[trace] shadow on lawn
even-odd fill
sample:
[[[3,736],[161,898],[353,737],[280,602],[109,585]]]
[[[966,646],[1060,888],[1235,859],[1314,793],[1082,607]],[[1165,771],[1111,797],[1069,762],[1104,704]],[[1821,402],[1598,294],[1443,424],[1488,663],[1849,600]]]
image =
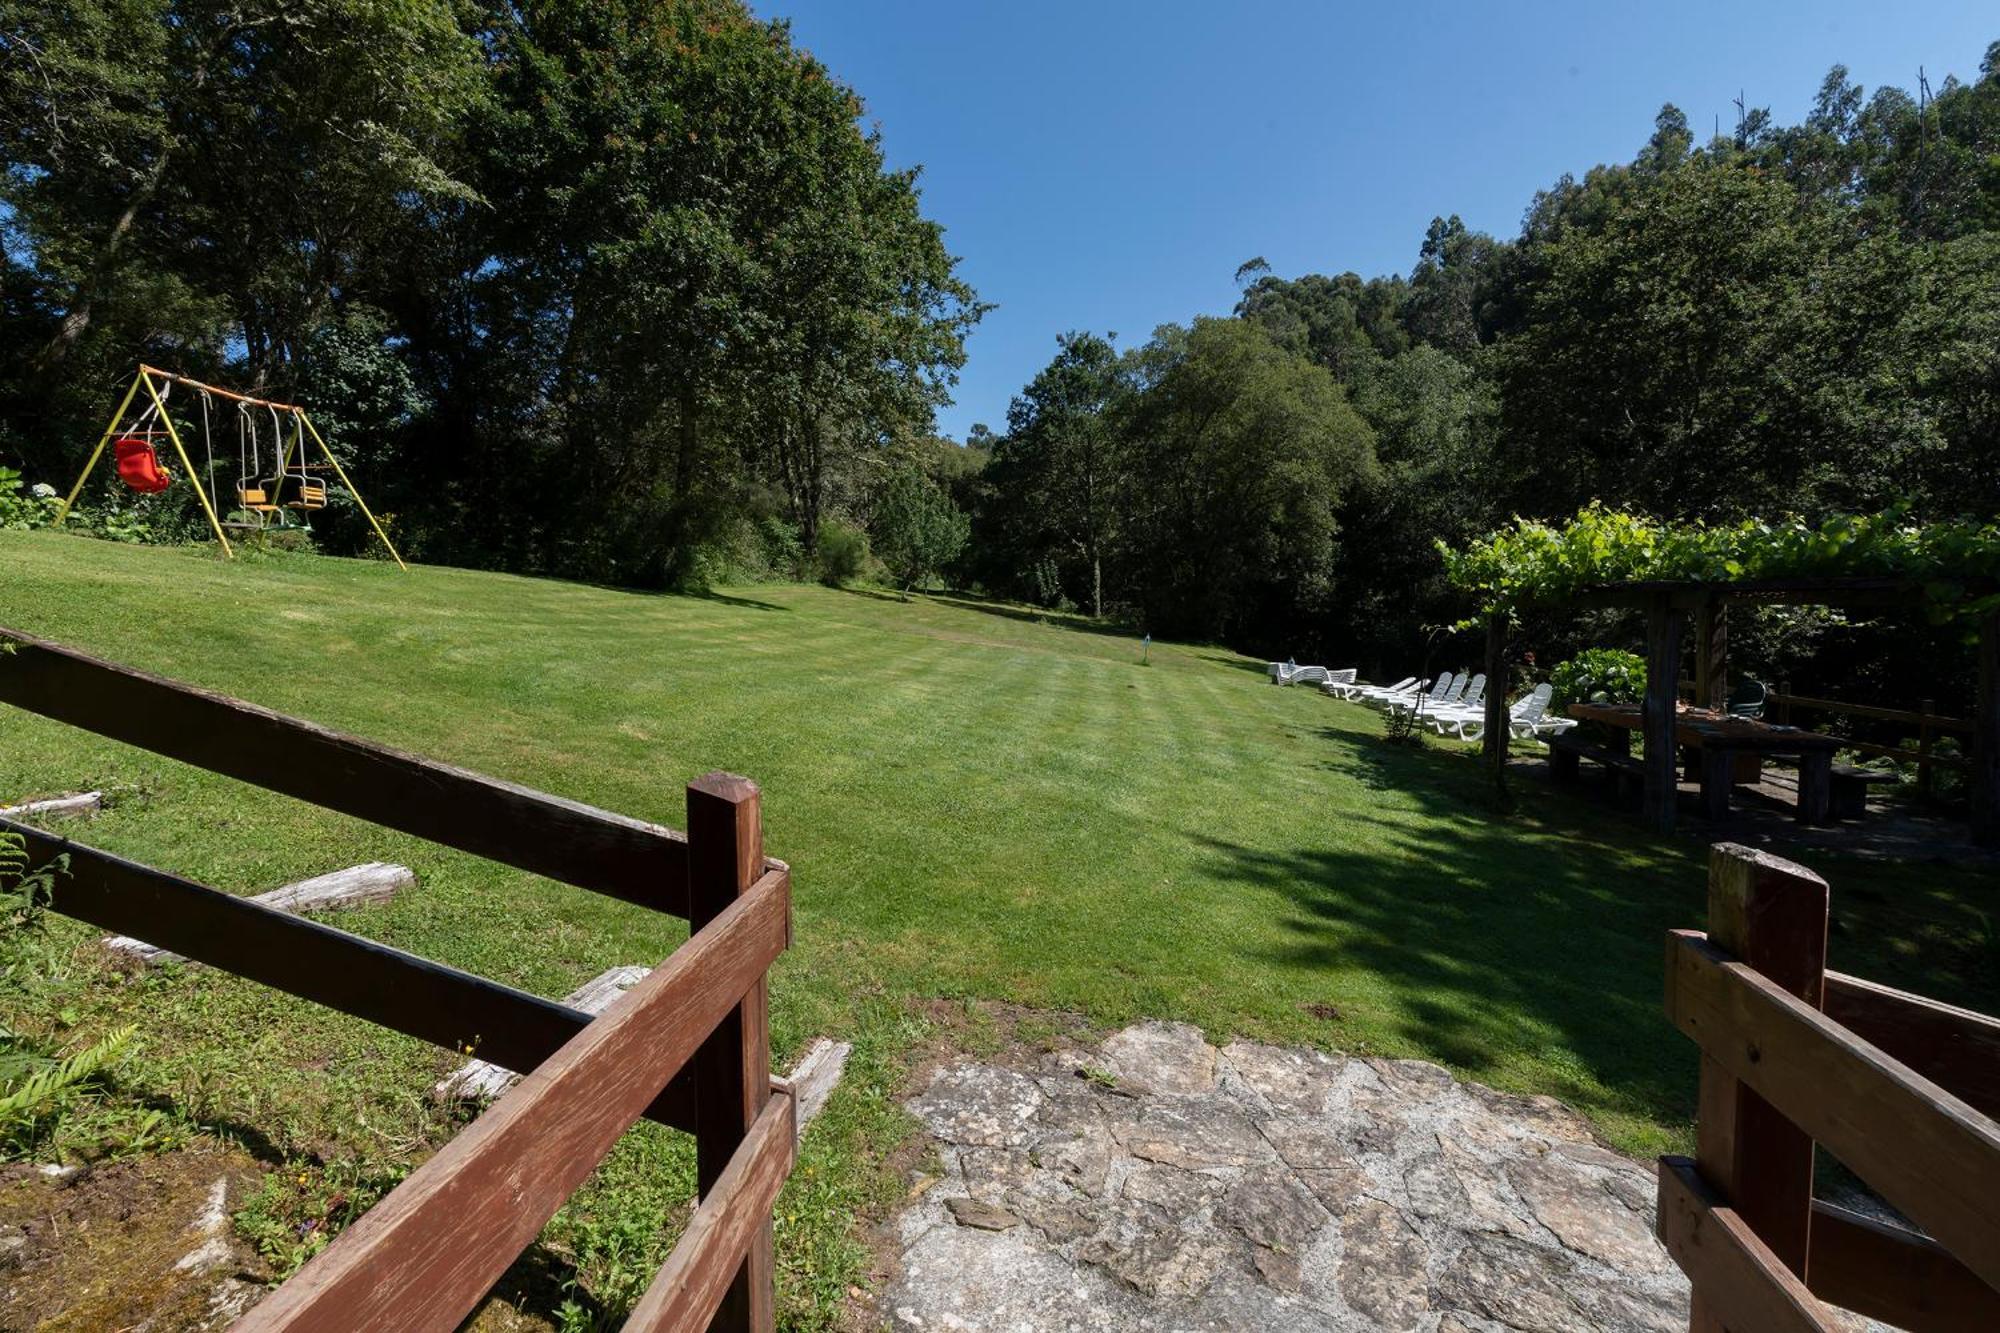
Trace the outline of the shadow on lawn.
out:
[[[735,594],[727,594],[711,589],[707,589],[684,594],[698,600],[706,601],[737,608],[770,611],[789,611],[793,608],[774,603]]]
[[[1025,607],[982,597],[971,593],[922,593],[930,601],[957,609],[992,615],[1024,623],[1037,624],[1107,637],[1138,639],[1140,632],[1128,625],[1112,622],[1100,622],[1080,613]]]
[[[1332,732],[1339,740],[1323,766],[1368,788],[1415,799],[1420,819],[1392,807],[1351,811],[1336,845],[1273,853],[1210,839],[1219,875],[1272,894],[1286,905],[1287,940],[1264,950],[1259,961],[1297,971],[1339,968],[1369,972],[1385,984],[1384,1016],[1406,1040],[1480,1079],[1502,1073],[1514,1052],[1540,1067],[1547,1090],[1573,1104],[1619,1106],[1668,1123],[1686,1122],[1694,1110],[1696,1052],[1664,1018],[1662,960],[1665,931],[1705,923],[1707,849],[1696,841],[1651,839],[1628,822],[1515,774],[1516,812],[1498,814],[1482,771],[1469,759]],[[2000,1009],[2000,960],[1977,879],[1924,866],[1884,866],[1827,859],[1816,865],[1833,887],[1833,966],[1990,1012]]]
[[[1199,659],[1248,672],[1269,679],[1269,664],[1221,653],[1200,653]]]

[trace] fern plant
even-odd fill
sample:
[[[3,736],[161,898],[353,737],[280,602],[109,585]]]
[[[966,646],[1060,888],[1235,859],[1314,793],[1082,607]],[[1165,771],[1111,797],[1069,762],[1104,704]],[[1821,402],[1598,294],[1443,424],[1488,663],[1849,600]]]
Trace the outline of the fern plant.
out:
[[[0,1143],[11,1156],[31,1151],[43,1127],[63,1114],[123,1058],[137,1030],[134,1024],[116,1029],[88,1047],[58,1060],[16,1047],[0,1057]]]
[[[31,1152],[39,1138],[124,1058],[137,1028],[120,1027],[79,1051],[59,1056],[44,1049],[41,1043],[0,1023],[0,1155],[15,1157]],[[16,833],[0,830],[0,986],[22,995],[36,988],[49,958],[43,940],[44,914],[57,877],[67,870],[66,856],[32,869],[25,839]]]

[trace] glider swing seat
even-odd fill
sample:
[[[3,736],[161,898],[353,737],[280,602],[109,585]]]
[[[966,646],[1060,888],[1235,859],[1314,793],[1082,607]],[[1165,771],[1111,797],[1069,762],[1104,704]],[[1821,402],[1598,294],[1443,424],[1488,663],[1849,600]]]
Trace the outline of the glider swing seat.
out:
[[[143,365],[55,518],[60,527],[108,446],[117,478],[136,494],[158,494],[170,489],[176,478],[160,463],[159,443],[163,437],[172,447],[225,556],[235,555],[225,529],[254,533],[290,525],[287,510],[307,514],[327,508],[330,488],[323,474],[330,471],[352,497],[399,568],[408,568],[302,407],[257,398]],[[238,409],[236,505],[224,515],[218,502],[215,449],[209,420],[214,396],[234,401]],[[185,385],[199,395],[207,472],[194,467],[166,404],[175,385]],[[271,471],[266,475],[258,416],[261,412],[270,415]],[[149,402],[128,427],[123,424],[142,390]],[[323,461],[308,462],[308,439]]]

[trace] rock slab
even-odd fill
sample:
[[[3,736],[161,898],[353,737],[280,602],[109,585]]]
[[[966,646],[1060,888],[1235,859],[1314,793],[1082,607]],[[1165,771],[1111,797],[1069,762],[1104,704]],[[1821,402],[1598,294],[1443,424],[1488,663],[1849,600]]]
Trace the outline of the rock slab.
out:
[[[1237,1041],[1219,1050],[1186,1025],[1142,1022],[1091,1049],[1053,1054],[1024,1069],[965,1063],[944,1066],[908,1105],[930,1134],[942,1174],[889,1224],[901,1264],[883,1304],[894,1328],[913,1331],[1090,1330],[1397,1330],[1403,1333],[1502,1333],[1517,1330],[1605,1333],[1686,1327],[1686,1283],[1652,1234],[1653,1170],[1597,1146],[1585,1122],[1554,1101],[1497,1093],[1420,1062],[1367,1060]]]

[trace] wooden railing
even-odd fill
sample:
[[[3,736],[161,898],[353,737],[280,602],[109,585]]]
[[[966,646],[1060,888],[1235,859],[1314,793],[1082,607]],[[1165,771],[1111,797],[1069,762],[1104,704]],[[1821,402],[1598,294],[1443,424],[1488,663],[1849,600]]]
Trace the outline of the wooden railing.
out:
[[[680,1241],[625,1325],[628,1330],[768,1330],[774,1325],[771,1207],[794,1159],[793,1099],[770,1079],[766,971],[790,942],[790,869],[763,855],[759,791],[748,779],[715,773],[688,785],[686,835],[409,755],[0,628],[0,701],[299,799],[689,920],[691,938],[599,1017],[0,818],[0,827],[23,835],[33,864],[67,856],[50,908],[456,1051],[476,1042],[480,1056],[528,1076],[242,1319],[238,1329],[443,1330],[455,1329],[634,1122],[644,1117],[696,1135],[699,1203]]]
[[[1836,714],[1873,721],[1893,723],[1914,731],[1919,742],[1915,752],[1866,740],[1844,739],[1845,747],[1863,753],[1916,763],[1919,790],[1926,793],[1932,790],[1934,768],[1939,766],[1965,770],[1971,766],[1965,757],[1935,754],[1934,746],[1941,732],[1971,736],[1975,727],[1970,720],[1939,714],[1930,700],[1922,701],[1918,710],[1895,709],[1792,694],[1784,683],[1766,697],[1776,721],[1791,723],[1795,711]]]
[[[1666,995],[1668,1017],[1701,1047],[1696,1157],[1660,1159],[1658,1228],[1661,1239],[1691,1281],[1695,1331],[1833,1330],[1844,1327],[1827,1309],[1836,1305],[1917,1333],[2000,1328],[2000,1122],[2000,1021],[1825,970],[1829,893],[1825,881],[1801,867],[1743,847],[1720,843],[1711,850],[1708,933],[1671,931],[1667,944]],[[1917,1229],[1881,1220],[1813,1197],[1815,1145],[1826,1149]]]

